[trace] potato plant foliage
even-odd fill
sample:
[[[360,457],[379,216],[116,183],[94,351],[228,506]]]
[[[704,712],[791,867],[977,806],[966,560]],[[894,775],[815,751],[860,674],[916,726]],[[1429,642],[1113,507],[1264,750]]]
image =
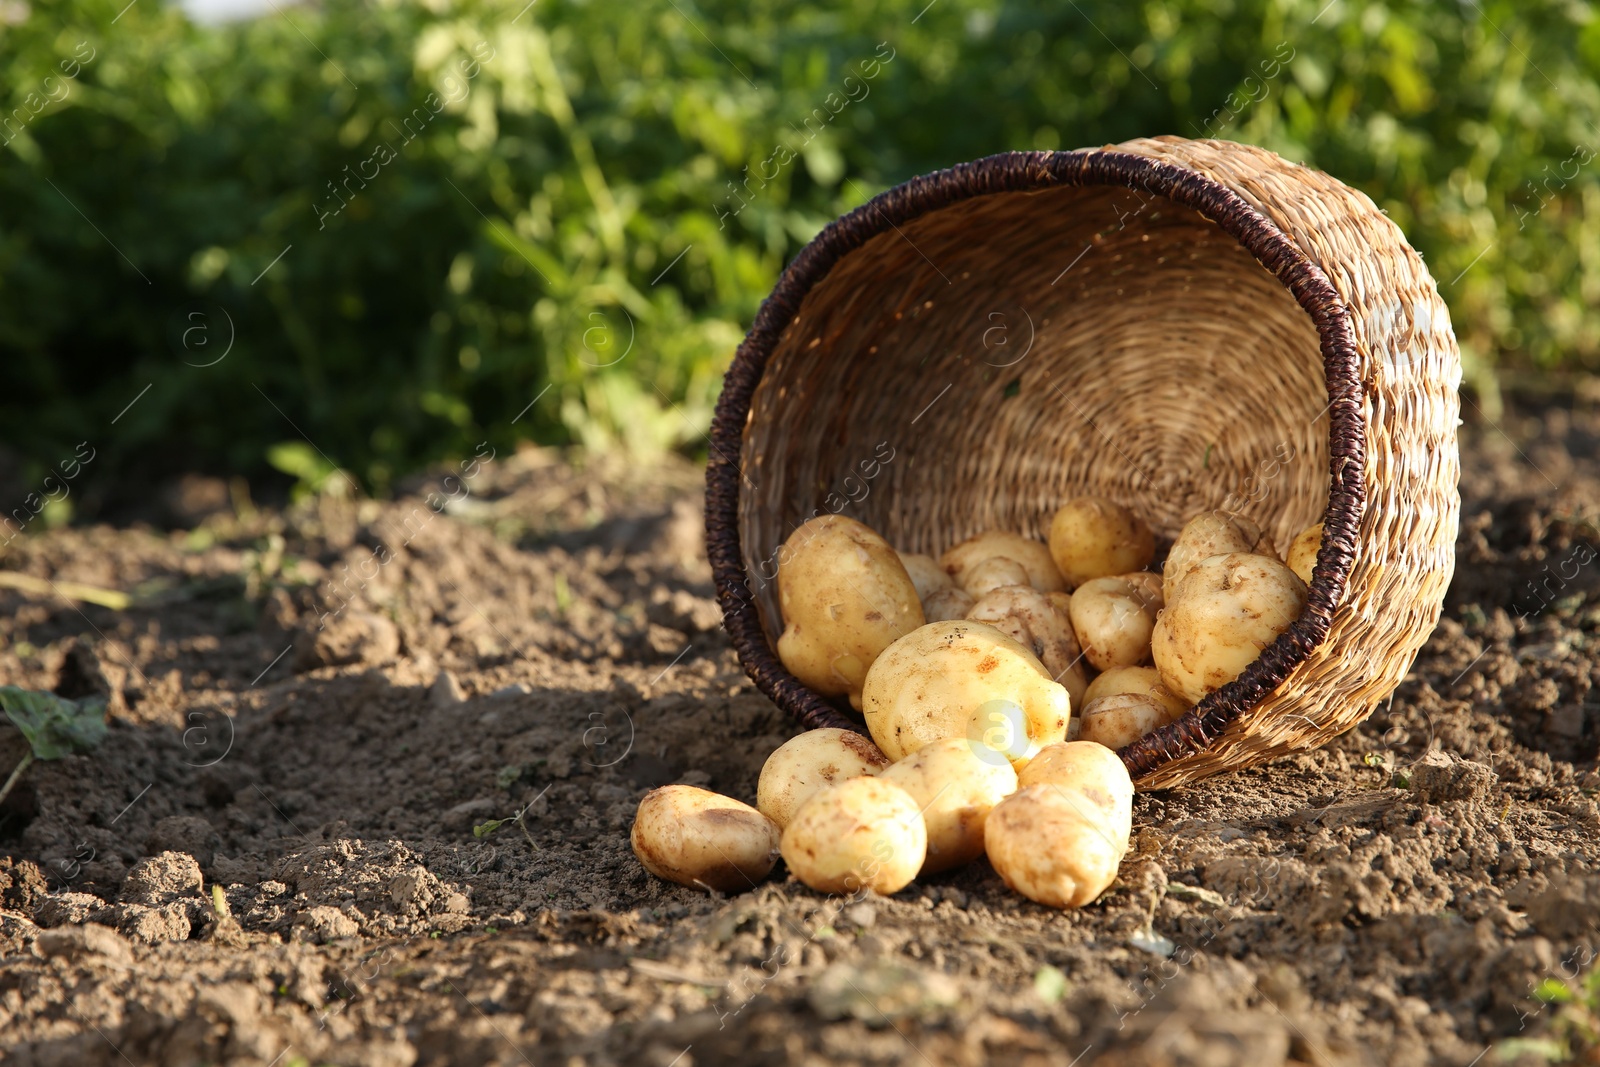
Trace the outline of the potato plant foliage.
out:
[[[337,463],[377,491],[422,464],[517,438],[699,450],[723,366],[782,267],[824,223],[894,181],[1005,149],[1069,148],[1164,132],[1252,141],[1328,170],[1372,196],[1410,236],[1443,286],[1475,378],[1499,361],[1519,368],[1600,366],[1600,319],[1583,313],[1600,292],[1600,166],[1600,21],[1585,3],[1486,0],[1481,4],[1179,0],[1070,4],[976,0],[786,3],[469,0],[406,5],[335,0],[252,22],[197,28],[165,4],[42,0],[16,7],[0,39],[0,197],[8,206],[0,243],[0,416],[31,474],[98,426],[106,441],[101,476],[207,468],[267,474],[272,446],[299,439],[285,415]],[[151,391],[113,425],[112,420],[147,383]]]

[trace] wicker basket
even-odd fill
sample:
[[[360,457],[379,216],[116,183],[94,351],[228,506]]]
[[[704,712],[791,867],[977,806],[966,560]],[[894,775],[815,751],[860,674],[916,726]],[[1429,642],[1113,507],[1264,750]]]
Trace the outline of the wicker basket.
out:
[[[1242,675],[1177,721],[1120,752],[1141,789],[1162,788],[1320,743],[1362,721],[1396,686],[1437,621],[1453,567],[1459,508],[1457,447],[1459,355],[1446,309],[1421,259],[1365,194],[1250,145],[1164,137],[1088,151],[1003,154],[916,179],[889,191],[828,226],[787,268],[734,358],[715,415],[707,480],[708,547],[726,625],[746,670],[761,690],[806,726],[862,726],[846,707],[811,692],[786,671],[772,649],[781,627],[772,563],[786,535],[811,515],[841,510],[871,525],[903,550],[935,553],[990,526],[1042,536],[1058,503],[1077,493],[1103,494],[1134,507],[1168,544],[1185,518],[1204,508],[1230,507],[1259,521],[1282,552],[1297,531],[1322,517],[1327,526],[1305,614]]]

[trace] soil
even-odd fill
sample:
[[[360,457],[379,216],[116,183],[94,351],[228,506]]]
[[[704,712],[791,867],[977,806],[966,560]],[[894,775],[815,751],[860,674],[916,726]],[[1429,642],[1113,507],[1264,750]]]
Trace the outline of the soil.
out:
[[[1390,704],[1329,747],[1136,801],[1136,845],[1111,892],[1079,912],[1053,912],[1010,894],[984,863],[919,882],[891,898],[825,898],[779,872],[752,893],[715,897],[646,876],[626,842],[634,807],[651,786],[686,781],[750,800],[762,761],[794,728],[746,679],[721,632],[701,540],[699,471],[687,461],[641,468],[532,450],[442,473],[391,502],[322,498],[262,511],[198,482],[163,491],[187,525],[68,528],[12,541],[0,570],[134,594],[125,611],[0,587],[0,682],[108,699],[111,736],[95,753],[33,764],[0,813],[0,1058],[15,1064],[951,1064],[1227,1065],[1548,1062],[1561,1044],[1582,1058],[1577,1005],[1559,1003],[1600,947],[1600,694],[1594,693],[1600,602],[1594,518],[1600,511],[1600,410],[1580,401],[1467,428],[1460,563],[1443,622]],[[21,738],[3,729],[0,763],[15,762]]]

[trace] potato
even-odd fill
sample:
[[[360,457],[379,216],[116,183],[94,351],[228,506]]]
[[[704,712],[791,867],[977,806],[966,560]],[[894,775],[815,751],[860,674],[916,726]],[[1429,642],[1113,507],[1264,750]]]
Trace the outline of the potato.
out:
[[[975,602],[975,598],[967,592],[952,585],[950,588],[933,591],[923,603],[925,622],[949,621],[964,618]]]
[[[1040,904],[1058,908],[1074,908],[1092,902],[1114,882],[1121,861],[1127,851],[1129,836],[1118,821],[1083,791],[1051,783],[1027,786],[1003,800],[991,811],[985,827],[985,846],[990,863],[1009,888]]]
[[[816,792],[803,803],[781,835],[780,850],[789,868],[805,885],[822,892],[849,893],[868,890],[885,895],[892,894],[911,882],[925,861],[928,841],[926,827],[916,799],[900,786],[877,777],[861,777],[846,780]]]
[[[906,553],[896,553],[912,581],[920,600],[925,602],[930,595],[938,591],[953,588],[953,581],[933,557],[924,554]]]
[[[1069,587],[1074,588],[1092,579],[1138,571],[1148,566],[1154,557],[1154,537],[1151,529],[1128,508],[1102,497],[1082,496],[1070,500],[1055,513],[1049,529],[1049,552]]]
[[[1149,598],[1139,584],[1123,576],[1092,579],[1079,587],[1073,594],[1071,606],[1071,623],[1082,645],[1085,658],[1098,670],[1104,671],[1119,667],[1137,666],[1149,662],[1151,636],[1158,610],[1149,606]]]
[[[1171,602],[1178,580],[1202,560],[1215,555],[1233,553],[1254,553],[1275,557],[1275,552],[1257,524],[1244,516],[1220,511],[1202,512],[1190,519],[1180,531],[1167,557],[1163,570],[1163,593],[1165,600]]]
[[[1038,785],[1051,785],[1078,791],[1097,805],[1110,821],[1110,825],[1126,840],[1131,833],[1132,822],[1133,786],[1125,765],[1113,751],[1097,743],[1085,742],[1048,745],[1018,773],[1018,789]]]
[[[927,832],[927,854],[920,872],[931,873],[962,865],[984,854],[983,827],[990,809],[1017,788],[1017,774],[1006,759],[985,759],[966,738],[949,738],[926,746],[880,773],[880,779],[903,787],[919,805]]]
[[[1007,557],[997,556],[985,560],[967,569],[962,589],[978,599],[996,589],[1013,586],[1029,588],[1029,574],[1021,563]]]
[[[1154,667],[1114,667],[1106,672],[1095,676],[1078,707],[1086,707],[1103,696],[1111,696],[1115,693],[1149,693],[1154,689],[1164,693],[1184,708],[1184,703],[1170,693],[1162,683],[1162,673]]]
[[[1311,582],[1317,556],[1321,546],[1324,524],[1320,522],[1309,527],[1296,536],[1286,554],[1285,564],[1308,586]]]
[[[1232,553],[1205,558],[1188,573],[1155,624],[1152,642],[1153,661],[1168,689],[1192,703],[1233,680],[1302,613],[1307,601],[1307,587],[1286,565],[1269,557],[1245,553]]]
[[[738,801],[704,789],[680,784],[653,789],[641,800],[631,832],[631,845],[636,856],[650,874],[676,883],[730,893],[752,888],[770,873],[778,855],[780,829],[762,813]]]
[[[1133,743],[1152,731],[1181,717],[1186,709],[1180,707],[1176,712],[1168,705],[1150,695],[1137,693],[1120,693],[1102,697],[1086,705],[1079,716],[1081,740],[1100,744],[1110,749],[1119,749]]]
[[[808,520],[789,537],[780,553],[778,579],[780,601],[785,627],[776,648],[785,667],[803,684],[824,696],[848,695],[852,706],[860,708],[860,692],[868,668],[884,647],[923,624],[923,613],[914,583],[892,547],[864,524],[843,516],[831,515]]]
[[[869,671],[863,693],[863,711],[868,729],[881,750],[892,760],[898,760],[937,740],[968,736],[969,724],[976,721],[978,710],[991,701],[1011,702],[1020,708],[1022,736],[1014,739],[1023,752],[1064,738],[1071,707],[1068,691],[1054,680],[1030,649],[988,624],[961,620],[927,624],[888,646]]]
[[[806,731],[792,738],[772,752],[763,766],[757,788],[757,808],[781,829],[787,825],[802,802],[819,789],[849,778],[875,774],[889,766],[889,759],[866,737],[849,729],[824,728]]]
[[[1008,586],[987,593],[970,608],[966,617],[992,625],[1032,650],[1055,680],[1066,687],[1075,708],[1089,685],[1082,662],[1083,656],[1068,613],[1061,612],[1057,598],[1065,598],[1065,594],[1044,594],[1027,586]]]
[[[1064,591],[1067,587],[1050,554],[1049,547],[1038,541],[1016,534],[998,530],[990,530],[979,534],[947,550],[940,558],[940,564],[958,587],[965,587],[967,572],[985,560],[998,556],[1016,561],[1024,567],[1029,577],[1028,584],[1043,592]]]

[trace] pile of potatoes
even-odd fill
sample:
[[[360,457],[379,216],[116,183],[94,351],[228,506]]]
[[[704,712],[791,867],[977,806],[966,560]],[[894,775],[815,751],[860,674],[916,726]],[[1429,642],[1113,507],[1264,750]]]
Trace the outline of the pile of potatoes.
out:
[[[899,552],[863,523],[836,514],[813,519],[794,532],[779,555],[778,589],[784,624],[777,651],[787,670],[818,693],[846,698],[864,717],[871,740],[846,730],[815,730],[776,749],[762,771],[756,807],[684,785],[654,790],[641,804],[632,835],[642,865],[662,878],[724,891],[747,888],[767,875],[779,854],[801,882],[826,892],[898,892],[919,873],[945,870],[984,855],[1011,888],[1042,904],[1071,908],[1090,902],[1110,885],[1130,840],[1133,786],[1116,750],[1181,717],[1204,696],[1234,679],[1302,613],[1323,529],[1319,523],[1296,537],[1284,562],[1251,520],[1225,512],[1203,512],[1181,528],[1160,573],[1148,570],[1156,554],[1153,532],[1131,510],[1101,497],[1068,500],[1053,517],[1047,543],[1005,531],[989,530],[954,546],[938,558]]]

